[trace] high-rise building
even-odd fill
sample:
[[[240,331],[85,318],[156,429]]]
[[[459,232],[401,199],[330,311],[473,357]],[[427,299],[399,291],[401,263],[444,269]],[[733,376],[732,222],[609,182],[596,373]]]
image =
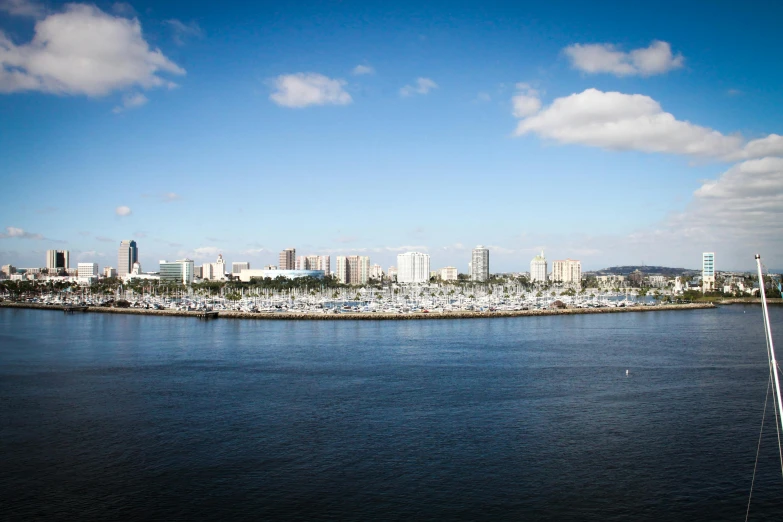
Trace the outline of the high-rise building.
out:
[[[221,253],[219,254],[216,263],[204,263],[202,266],[202,271],[201,278],[204,280],[225,280],[226,276],[225,261]]]
[[[472,255],[470,267],[471,271],[471,280],[481,282],[489,280],[489,250],[483,246],[479,245],[472,251]]]
[[[250,269],[250,265],[249,262],[232,262],[232,272],[231,270],[232,275],[239,275],[243,269]]]
[[[370,278],[379,280],[380,281],[383,277],[383,271],[381,265],[377,264],[375,264],[371,266],[370,271]]]
[[[47,250],[46,257],[46,268],[51,272],[56,272],[60,270],[67,270],[69,267],[69,251],[65,250],[62,251],[58,250]]]
[[[704,252],[702,255],[702,288],[703,292],[714,291],[715,289],[715,274],[714,259],[715,255],[714,252]]]
[[[279,270],[292,270],[296,269],[295,259],[296,257],[296,252],[295,248],[287,248],[280,252],[279,257]]]
[[[429,281],[430,265],[430,255],[418,252],[410,252],[397,255],[397,281],[400,283],[424,283]]]
[[[326,276],[330,274],[330,256],[326,255],[310,255],[306,256],[300,256],[296,257],[295,270],[323,270]]]
[[[8,264],[9,265],[3,265],[1,270],[3,274],[7,277],[11,277],[10,276],[16,273],[16,269],[17,268],[12,265]]]
[[[98,264],[94,263],[81,263],[81,262],[77,264],[78,276],[79,279],[88,279],[97,278],[99,269]]]
[[[117,277],[117,271],[115,268],[106,266],[103,273],[104,277],[109,278]]]
[[[370,275],[370,258],[367,256],[336,256],[336,269],[335,274],[338,280],[344,284],[350,284],[363,285],[367,283]]]
[[[458,279],[458,271],[456,267],[445,267],[439,270],[439,275],[443,281],[453,281]]]
[[[397,279],[397,267],[395,266],[390,266],[388,270],[387,271],[387,277],[388,277],[390,281],[396,281]]]
[[[136,242],[133,240],[122,240],[118,252],[118,262],[117,273],[118,277],[123,278],[132,271],[133,264],[138,262],[138,250]]]
[[[193,282],[194,272],[194,260],[186,259],[170,262],[163,260],[160,261],[160,280],[163,281],[174,282],[184,284],[189,284]]]
[[[547,262],[542,249],[541,254],[534,257],[530,264],[530,282],[546,282],[547,278]]]
[[[578,260],[565,259],[567,260],[556,260],[552,262],[552,281],[572,284],[575,283],[581,283],[581,262]]]

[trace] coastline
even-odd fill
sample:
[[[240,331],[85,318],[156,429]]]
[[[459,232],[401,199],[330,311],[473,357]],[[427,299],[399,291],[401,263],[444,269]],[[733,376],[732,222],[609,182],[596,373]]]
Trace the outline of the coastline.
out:
[[[467,311],[399,314],[364,312],[332,314],[324,313],[302,313],[292,312],[270,313],[252,313],[236,311],[219,311],[215,318],[266,320],[420,320],[493,318],[539,316],[596,314],[688,310],[717,308],[714,303],[690,303],[688,304],[671,304],[651,306],[637,306],[617,308],[585,308],[481,312]],[[168,310],[154,310],[129,308],[87,307],[76,313],[99,313],[201,318],[204,312]],[[62,312],[68,307],[60,305],[42,305],[30,303],[20,303],[0,302],[0,308],[16,308],[58,311]]]

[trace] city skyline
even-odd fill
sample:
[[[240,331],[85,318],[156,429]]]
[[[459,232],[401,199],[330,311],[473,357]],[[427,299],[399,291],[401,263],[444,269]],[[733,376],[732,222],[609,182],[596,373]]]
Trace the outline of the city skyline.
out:
[[[197,264],[213,262],[218,254],[259,267],[278,264],[280,250],[293,244],[305,255],[364,256],[387,268],[398,254],[414,250],[430,255],[432,267],[456,266],[464,274],[475,244],[491,249],[492,272],[523,271],[542,248],[551,259],[580,258],[583,270],[646,264],[699,269],[702,252],[718,252],[721,269],[751,270],[756,252],[774,269],[783,267],[783,136],[783,71],[778,66],[775,22],[783,11],[777,4],[749,2],[742,11],[717,4],[708,10],[690,4],[649,12],[642,6],[585,6],[576,2],[515,6],[397,4],[380,8],[356,3],[226,7],[199,2],[161,5],[151,2],[50,4],[25,0],[0,0],[0,27],[4,52],[0,57],[0,109],[7,132],[0,134],[0,264],[37,267],[46,250],[70,250],[72,261],[114,266],[119,241],[132,237],[140,244],[139,261],[145,269],[164,259],[192,258]],[[66,66],[86,60],[95,65],[90,72]],[[106,47],[111,40],[109,58],[90,51]],[[693,19],[711,31],[693,31]]]

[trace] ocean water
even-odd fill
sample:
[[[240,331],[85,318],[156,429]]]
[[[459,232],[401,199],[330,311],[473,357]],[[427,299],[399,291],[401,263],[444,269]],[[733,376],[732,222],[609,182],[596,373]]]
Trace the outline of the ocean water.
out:
[[[734,306],[711,310],[475,320],[411,321],[246,321],[89,314],[68,315],[52,311],[0,309],[0,520],[63,519],[96,520],[145,519],[370,519],[681,520],[744,520],[765,400],[768,372],[760,306]],[[769,400],[750,520],[783,520],[783,488],[772,404]],[[783,352],[783,308],[772,308],[773,330]]]

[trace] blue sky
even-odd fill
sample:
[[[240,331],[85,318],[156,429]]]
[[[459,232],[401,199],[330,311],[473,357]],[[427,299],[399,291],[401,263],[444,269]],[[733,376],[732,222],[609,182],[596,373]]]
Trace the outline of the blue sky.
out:
[[[548,259],[578,258],[587,270],[628,263],[698,267],[702,250],[715,251],[718,269],[750,269],[757,250],[770,266],[783,266],[780,221],[783,204],[783,66],[776,26],[783,9],[771,2],[658,4],[654,8],[617,3],[432,3],[304,2],[221,5],[203,2],[61,4],[0,0],[0,263],[39,267],[48,248],[68,248],[74,259],[115,266],[119,240],[136,238],[144,269],[156,270],[158,260],[187,256],[209,262],[221,251],[228,261],[250,260],[252,267],[276,262],[278,250],[295,245],[299,254],[364,254],[387,268],[399,252],[414,249],[430,253],[433,268],[452,265],[466,271],[472,246],[489,245],[492,271],[526,271],[535,252],[545,248]]]

